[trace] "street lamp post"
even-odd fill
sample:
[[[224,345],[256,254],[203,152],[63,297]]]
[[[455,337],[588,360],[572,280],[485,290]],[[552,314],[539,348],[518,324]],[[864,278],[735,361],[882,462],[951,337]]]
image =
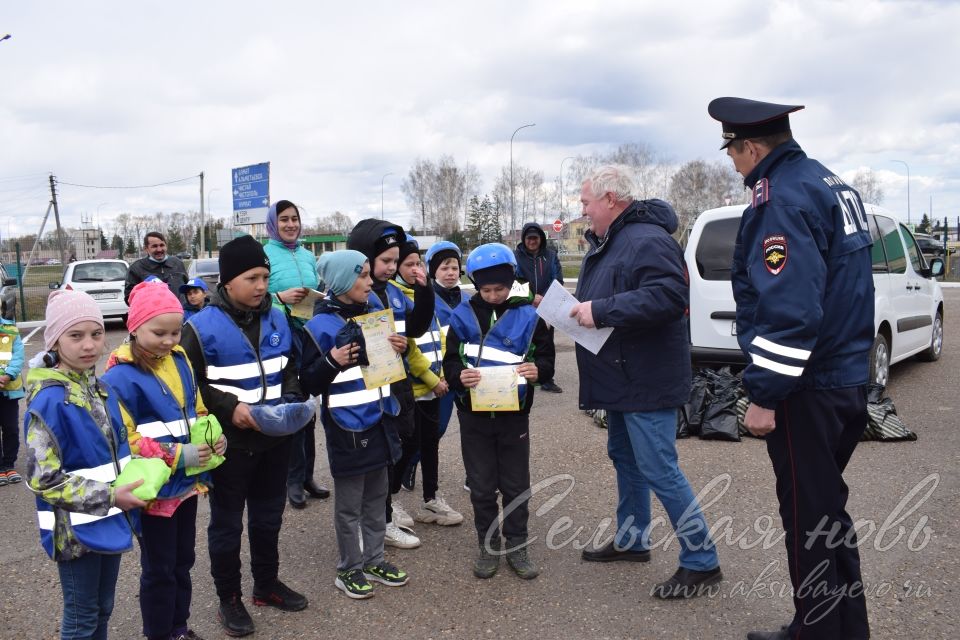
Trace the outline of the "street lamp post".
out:
[[[560,170],[560,194],[559,211],[561,219],[563,218],[564,209],[563,204],[564,199],[563,180],[563,164],[568,160],[576,159],[573,157],[566,157],[561,161]]]
[[[384,181],[387,176],[393,175],[392,171],[382,175],[381,182],[381,221],[384,217]]]
[[[205,221],[201,217],[200,238],[200,246],[198,250],[197,258],[202,258],[206,243],[205,232]],[[213,188],[207,192],[207,213],[212,219],[212,214],[210,206],[210,196],[220,188]],[[212,252],[208,251],[208,257],[211,257]]]
[[[517,128],[511,136],[510,141],[510,186],[511,208],[511,225],[513,226],[515,222],[514,190],[513,161],[512,147],[514,136],[522,129],[535,126],[535,123],[530,123]]]
[[[911,222],[910,199],[910,172],[909,165],[905,161],[899,160],[892,160],[890,161],[900,163],[905,166],[907,173],[907,196],[908,218],[908,226]]]

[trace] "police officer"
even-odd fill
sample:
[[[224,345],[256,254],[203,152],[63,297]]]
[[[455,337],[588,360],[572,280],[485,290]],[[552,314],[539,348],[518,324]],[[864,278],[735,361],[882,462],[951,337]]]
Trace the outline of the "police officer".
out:
[[[753,435],[765,436],[775,475],[796,611],[792,622],[778,631],[748,633],[748,640],[807,638],[852,640],[869,637],[865,600],[861,586],[860,561],[851,519],[845,509],[849,490],[841,477],[867,423],[865,388],[868,378],[869,350],[873,340],[874,300],[870,252],[871,240],[864,209],[858,193],[816,160],[809,159],[792,137],[788,114],[801,110],[803,105],[780,105],[724,96],[709,103],[708,113],[722,124],[725,149],[754,195],[741,220],[732,267],[732,280],[737,309],[738,341],[749,361],[742,378],[751,402],[743,422]]]

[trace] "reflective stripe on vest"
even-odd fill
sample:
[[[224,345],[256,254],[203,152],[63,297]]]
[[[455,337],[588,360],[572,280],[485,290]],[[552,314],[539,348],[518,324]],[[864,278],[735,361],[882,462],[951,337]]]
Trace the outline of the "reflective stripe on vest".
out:
[[[86,479],[103,483],[111,483],[116,479],[118,474],[116,468],[118,465],[121,471],[131,459],[130,455],[118,458],[116,466],[113,461],[93,467],[74,469],[68,472]]]
[[[68,512],[71,525],[75,527],[81,525],[89,524],[122,514],[122,510],[116,507],[111,507],[106,516],[98,516],[82,513]],[[55,513],[52,511],[37,511],[38,525],[41,530],[53,531],[55,524]]]
[[[228,314],[218,307],[210,307],[191,318],[189,322],[195,329],[204,353],[208,383],[216,389],[235,395],[239,401],[249,404],[276,404],[282,397],[283,372],[293,348],[291,331],[284,314],[273,307],[260,315],[259,345],[255,348],[250,342],[245,333]]]
[[[189,424],[182,419],[168,422],[156,421],[137,425],[136,429],[138,433],[147,438],[156,439],[171,436],[175,438],[179,438],[189,436],[189,427],[197,420],[194,418],[189,418]]]

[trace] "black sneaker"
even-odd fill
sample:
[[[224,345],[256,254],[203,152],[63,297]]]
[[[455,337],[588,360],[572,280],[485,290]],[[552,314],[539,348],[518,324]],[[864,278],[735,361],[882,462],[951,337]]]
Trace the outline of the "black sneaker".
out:
[[[184,633],[177,634],[172,636],[172,640],[204,640],[199,636],[192,630],[188,630]]]
[[[253,603],[258,606],[271,606],[281,610],[291,612],[304,610],[308,605],[308,601],[305,596],[294,591],[285,585],[280,580],[275,580],[274,583],[267,588],[254,587],[253,596]]]
[[[495,549],[496,553],[492,553],[485,544],[481,543],[479,554],[473,566],[473,573],[477,578],[484,579],[492,578],[497,572],[499,567],[500,559],[499,549]]]
[[[388,586],[395,587],[406,585],[409,580],[408,574],[404,571],[387,562],[384,561],[376,565],[371,565],[363,568],[363,575],[369,581],[374,581]]]
[[[225,599],[221,599],[218,611],[218,618],[226,634],[232,637],[240,637],[252,634],[255,630],[254,624],[242,601],[240,594],[236,593]]]
[[[559,394],[563,392],[562,388],[553,382],[549,381],[541,384],[541,389],[546,392]]]
[[[508,564],[518,577],[527,580],[535,578],[539,575],[539,570],[529,557],[526,546],[522,548],[507,552],[506,558]]]
[[[365,599],[375,596],[373,587],[369,582],[361,569],[352,569],[354,570],[339,571],[335,580],[335,586],[340,589],[349,597],[355,599]]]
[[[661,599],[692,598],[709,592],[709,587],[722,581],[723,577],[720,567],[705,571],[696,571],[680,567],[671,578],[664,582],[655,585],[651,591],[651,595]]]
[[[416,463],[409,465],[403,475],[401,481],[401,487],[408,491],[413,491],[415,488],[417,465]]]

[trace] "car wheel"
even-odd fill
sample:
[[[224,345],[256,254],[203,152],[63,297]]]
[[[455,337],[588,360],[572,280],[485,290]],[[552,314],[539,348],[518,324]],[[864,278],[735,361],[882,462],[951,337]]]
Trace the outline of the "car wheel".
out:
[[[932,362],[940,359],[942,353],[943,339],[943,324],[942,313],[938,312],[934,319],[932,330],[931,344],[926,350],[918,354],[917,358],[922,361]]]
[[[890,358],[890,352],[887,340],[883,334],[878,334],[871,349],[870,360],[870,382],[879,385],[886,386],[889,380]]]

